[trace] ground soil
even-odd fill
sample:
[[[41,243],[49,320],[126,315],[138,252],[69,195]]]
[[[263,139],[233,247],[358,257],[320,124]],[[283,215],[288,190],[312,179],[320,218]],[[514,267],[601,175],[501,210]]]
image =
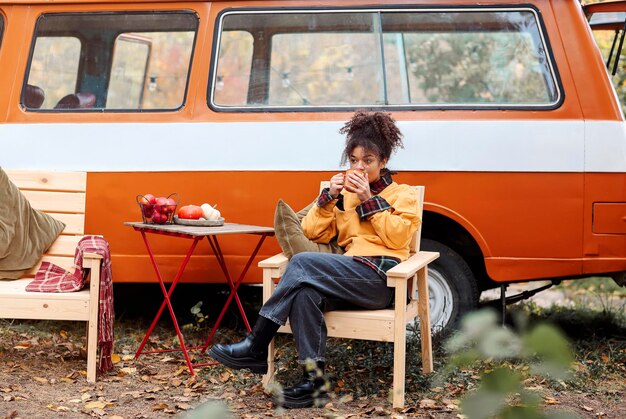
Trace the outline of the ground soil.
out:
[[[190,376],[179,354],[165,354],[142,356],[135,362],[133,355],[146,329],[146,318],[141,321],[115,306],[118,316],[116,323],[115,365],[113,371],[99,378],[96,384],[87,383],[85,377],[84,326],[79,323],[67,322],[0,320],[0,418],[76,418],[91,417],[122,418],[163,418],[167,417],[210,418],[232,417],[251,418],[271,417],[302,418],[432,417],[441,418],[458,418],[461,397],[477,386],[480,371],[466,369],[445,377],[422,377],[418,360],[409,359],[407,367],[407,387],[406,408],[393,410],[388,395],[391,384],[391,344],[331,339],[329,343],[329,372],[332,390],[331,403],[321,408],[282,410],[277,408],[260,384],[260,376],[219,366],[201,368],[196,376]],[[584,418],[626,418],[626,368],[613,368],[600,378],[584,371],[594,369],[595,359],[582,356],[577,361],[577,379],[588,381],[557,384],[533,377],[524,380],[524,386],[540,395],[547,411],[570,412]],[[286,360],[277,374],[279,382],[290,384],[298,379],[293,342],[286,335],[278,340],[278,357]],[[149,341],[150,348],[170,347],[175,340],[168,322],[162,322]],[[241,326],[235,325],[218,333],[217,341],[231,341],[243,337]],[[205,338],[207,331],[197,323],[186,328],[185,332],[191,341]],[[626,359],[624,344],[610,346],[621,352],[605,356]],[[446,359],[443,353],[437,353],[435,367],[439,371],[444,369]],[[196,361],[210,360],[204,354],[194,354]]]

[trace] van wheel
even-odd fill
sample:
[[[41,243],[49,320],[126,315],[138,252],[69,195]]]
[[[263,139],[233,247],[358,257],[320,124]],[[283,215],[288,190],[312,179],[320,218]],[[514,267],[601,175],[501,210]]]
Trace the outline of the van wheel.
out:
[[[479,294],[475,277],[467,264],[461,256],[453,250],[439,242],[423,238],[421,242],[421,250],[440,252],[440,257],[428,265],[428,280],[431,326],[434,333],[452,330],[457,327],[462,316],[478,306]]]

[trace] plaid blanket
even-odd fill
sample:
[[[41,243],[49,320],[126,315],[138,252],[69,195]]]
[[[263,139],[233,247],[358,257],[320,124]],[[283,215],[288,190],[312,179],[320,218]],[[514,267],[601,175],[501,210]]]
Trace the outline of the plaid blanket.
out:
[[[112,276],[110,251],[108,242],[100,236],[88,235],[81,239],[76,249],[74,261],[75,272],[71,273],[60,267],[48,262],[43,262],[35,276],[34,280],[27,285],[26,291],[35,292],[68,292],[77,291],[83,288],[86,282],[88,271],[82,268],[83,256],[84,252],[100,254],[103,258],[101,266],[100,277],[98,334],[99,356],[99,364],[98,369],[100,373],[105,373],[113,369],[111,356],[113,349],[113,325],[114,321]]]

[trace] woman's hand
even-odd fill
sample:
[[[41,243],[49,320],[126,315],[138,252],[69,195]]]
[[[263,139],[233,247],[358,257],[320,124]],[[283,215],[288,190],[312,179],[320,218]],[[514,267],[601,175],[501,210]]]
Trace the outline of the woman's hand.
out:
[[[370,189],[368,176],[366,171],[362,173],[358,172],[351,172],[345,180],[346,185],[345,188],[350,192],[356,193],[361,202],[363,202],[371,198],[372,194]]]
[[[329,191],[330,195],[334,198],[337,198],[340,192],[343,190],[344,186],[344,175],[343,173],[339,173],[335,175],[330,179],[330,186]]]

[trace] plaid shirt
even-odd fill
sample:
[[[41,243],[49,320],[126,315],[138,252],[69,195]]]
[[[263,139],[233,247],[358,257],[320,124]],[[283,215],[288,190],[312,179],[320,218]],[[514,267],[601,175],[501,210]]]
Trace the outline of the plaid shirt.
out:
[[[391,209],[391,205],[383,198],[377,195],[393,182],[389,169],[382,169],[380,178],[374,182],[370,184],[370,189],[374,196],[357,206],[356,211],[362,221],[366,221],[375,213]],[[380,276],[384,279],[386,278],[386,272],[393,267],[400,263],[400,258],[385,256],[353,256],[353,259],[369,266]],[[338,198],[333,198],[329,192],[329,188],[324,188],[317,199],[317,204],[320,208],[335,199],[339,200],[336,205],[339,210],[344,211],[343,200],[343,195],[339,194]]]

